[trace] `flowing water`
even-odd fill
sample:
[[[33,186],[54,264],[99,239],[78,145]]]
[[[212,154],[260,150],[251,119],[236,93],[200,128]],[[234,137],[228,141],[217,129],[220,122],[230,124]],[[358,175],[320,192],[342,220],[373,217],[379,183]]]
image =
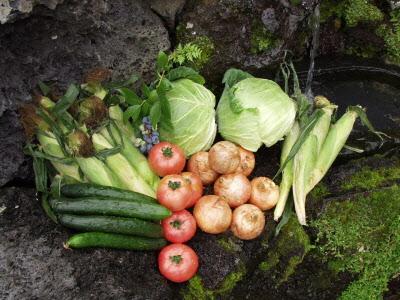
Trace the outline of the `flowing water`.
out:
[[[310,49],[310,63],[307,78],[306,84],[305,93],[309,100],[312,102],[314,97],[313,95],[312,88],[312,84],[314,75],[315,63],[315,57],[316,57],[319,45],[320,18],[320,11],[319,4],[315,7],[314,12],[314,14],[312,20],[312,43]]]

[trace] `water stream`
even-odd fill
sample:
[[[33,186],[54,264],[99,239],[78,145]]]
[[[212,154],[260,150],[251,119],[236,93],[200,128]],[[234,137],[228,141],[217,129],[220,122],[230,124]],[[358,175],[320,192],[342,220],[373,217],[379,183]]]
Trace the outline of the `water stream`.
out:
[[[310,50],[310,63],[307,78],[305,92],[305,94],[312,103],[314,97],[313,94],[312,89],[312,85],[315,67],[315,57],[316,57],[319,45],[320,18],[320,10],[319,5],[318,3],[314,10],[314,14],[312,20],[312,42]]]

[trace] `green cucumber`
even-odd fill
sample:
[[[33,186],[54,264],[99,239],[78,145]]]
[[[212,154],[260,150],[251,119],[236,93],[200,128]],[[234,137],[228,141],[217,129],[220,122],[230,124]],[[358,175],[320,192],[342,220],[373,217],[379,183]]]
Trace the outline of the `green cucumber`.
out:
[[[163,236],[162,228],[161,225],[157,224],[151,222],[133,218],[129,218],[106,216],[94,216],[92,215],[88,216],[65,214],[60,214],[58,217],[59,222],[66,227],[78,230],[79,231],[87,231],[92,232],[92,231],[124,234],[156,238]]]
[[[71,184],[65,185],[61,187],[61,194],[65,196],[74,198],[89,197],[100,197],[117,199],[126,200],[130,200],[145,203],[157,203],[157,200],[149,196],[139,193],[113,187],[86,183],[78,183],[76,184]]]
[[[167,244],[165,239],[159,238],[146,238],[142,237],[130,236],[120,234],[97,232],[88,232],[86,233],[81,233],[71,236],[65,244],[66,248],[81,248],[98,247],[111,248],[133,250],[156,250],[161,248]]]
[[[50,204],[53,210],[58,213],[67,213],[91,215],[104,215],[128,217],[134,217],[146,220],[163,220],[171,215],[171,211],[166,208],[165,207],[155,203],[143,203],[127,200],[106,199],[96,198],[50,198]]]

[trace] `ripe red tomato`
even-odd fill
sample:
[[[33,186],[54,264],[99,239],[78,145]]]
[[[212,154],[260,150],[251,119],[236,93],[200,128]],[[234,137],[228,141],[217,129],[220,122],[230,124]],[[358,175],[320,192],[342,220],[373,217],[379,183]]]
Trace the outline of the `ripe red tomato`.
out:
[[[177,174],[181,172],[184,168],[186,160],[185,159],[185,155],[182,149],[178,146],[174,144],[167,142],[160,142],[152,147],[149,153],[148,158],[151,169],[161,177],[172,174]]]
[[[181,174],[185,180],[187,180],[190,185],[192,191],[190,200],[186,208],[189,208],[195,205],[198,200],[199,199],[200,199],[203,193],[203,185],[200,176],[194,173],[190,172],[184,172]]]
[[[159,254],[158,259],[158,263],[159,269],[161,274],[171,281],[179,283],[187,281],[195,275],[197,271],[199,263],[198,262],[198,257],[194,250],[188,246],[183,244],[172,244],[163,248]]]
[[[169,217],[163,220],[162,223],[164,233],[164,237],[169,241],[173,243],[183,243],[188,241],[195,235],[196,231],[196,222],[193,216],[190,212],[186,210],[175,212]]]
[[[160,203],[161,204],[169,209],[173,212],[182,210],[186,208],[188,202],[191,198],[191,188],[188,182],[180,175],[168,175],[163,178],[160,182],[157,191],[157,198]]]

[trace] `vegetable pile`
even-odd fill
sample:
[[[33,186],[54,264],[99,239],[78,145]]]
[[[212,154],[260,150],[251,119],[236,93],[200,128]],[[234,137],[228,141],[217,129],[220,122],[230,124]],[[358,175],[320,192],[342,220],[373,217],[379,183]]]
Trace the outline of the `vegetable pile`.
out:
[[[132,85],[139,79],[134,77],[123,83],[108,83],[109,72],[98,68],[87,74],[82,86],[71,85],[63,96],[55,96],[50,87],[40,83],[41,94],[36,94],[34,103],[21,108],[21,119],[28,137],[26,152],[32,156],[37,190],[41,193],[42,206],[49,217],[64,226],[80,232],[71,236],[64,246],[70,248],[103,247],[136,250],[152,250],[164,247],[158,257],[160,273],[173,282],[183,282],[194,276],[199,266],[197,254],[186,243],[195,236],[197,227],[208,234],[219,234],[229,230],[237,237],[243,240],[255,239],[261,235],[265,226],[265,212],[275,207],[274,219],[278,220],[285,211],[290,213],[291,207],[289,199],[291,188],[296,212],[300,224],[306,225],[305,203],[307,195],[325,175],[344,146],[358,116],[376,134],[361,107],[350,107],[338,121],[333,122],[333,115],[338,107],[322,96],[316,96],[314,105],[301,93],[293,64],[282,63],[281,70],[285,78],[285,92],[276,82],[256,77],[237,69],[229,69],[223,77],[225,88],[215,112],[215,95],[204,86],[204,78],[191,68],[176,65],[173,55],[168,56],[162,51],[157,58],[156,79],[149,86],[142,82],[139,96]],[[283,139],[280,167],[275,177],[282,174],[280,186],[268,177],[248,178],[256,166],[254,153],[264,144],[269,147]],[[293,74],[293,96],[288,96],[288,74]],[[217,129],[216,116],[220,134],[225,140],[214,144]],[[203,195],[204,186],[213,184],[213,194]],[[286,222],[283,217],[279,228]]]

